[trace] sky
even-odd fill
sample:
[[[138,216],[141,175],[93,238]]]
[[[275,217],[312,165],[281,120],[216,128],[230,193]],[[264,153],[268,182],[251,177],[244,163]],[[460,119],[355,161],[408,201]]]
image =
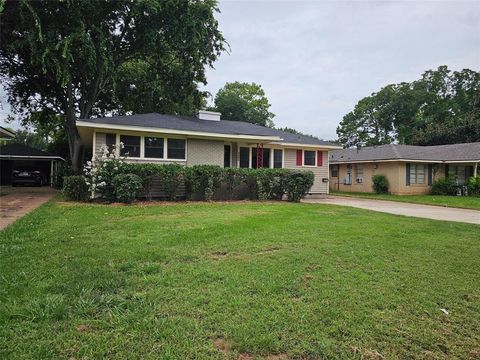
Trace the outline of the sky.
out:
[[[336,139],[336,128],[344,115],[351,111],[360,99],[388,84],[418,79],[424,71],[446,65],[453,70],[470,69],[480,71],[480,1],[308,1],[220,1],[219,6],[221,13],[216,15],[219,26],[230,46],[230,53],[223,53],[211,69],[207,71],[208,85],[201,87],[214,95],[227,81],[254,82],[262,86],[271,104],[271,110],[276,116],[274,120],[276,126],[281,127],[287,126],[327,140]],[[0,114],[0,125],[4,126],[9,109],[4,94],[0,93],[0,100],[3,104]]]

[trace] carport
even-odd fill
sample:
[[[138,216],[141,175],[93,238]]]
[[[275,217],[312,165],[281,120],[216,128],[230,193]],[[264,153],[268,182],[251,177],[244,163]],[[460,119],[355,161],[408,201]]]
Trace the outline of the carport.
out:
[[[11,185],[12,177],[12,172],[15,170],[37,170],[42,172],[47,178],[48,185],[53,186],[57,183],[59,169],[59,165],[64,162],[64,158],[21,144],[10,144],[6,145],[0,146],[0,185]]]

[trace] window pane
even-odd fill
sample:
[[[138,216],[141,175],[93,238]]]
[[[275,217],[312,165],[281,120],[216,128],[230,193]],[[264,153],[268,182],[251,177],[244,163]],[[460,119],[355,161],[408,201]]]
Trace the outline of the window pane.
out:
[[[231,146],[229,145],[224,145],[224,167],[227,168],[231,166]]]
[[[274,152],[274,168],[282,168],[283,152],[283,151],[279,149],[275,149]]]
[[[425,168],[423,164],[418,164],[417,167],[417,184],[424,184],[424,180],[425,180],[424,176],[424,172]]]
[[[138,136],[121,135],[120,138],[120,142],[123,143],[123,147],[120,152],[122,156],[133,157],[139,157],[140,155],[140,137]]]
[[[316,152],[314,151],[309,151],[305,150],[304,153],[304,165],[315,166],[316,154]]]
[[[253,147],[251,151],[251,167],[255,169],[257,168],[257,148],[255,147]]]
[[[333,165],[332,170],[332,177],[338,177],[338,165]]]
[[[163,138],[153,137],[145,137],[145,157],[152,158],[163,158],[164,156],[164,140]]]
[[[240,150],[240,168],[248,168],[249,166],[249,148],[245,147],[241,147]]]
[[[270,166],[270,149],[264,147],[263,152],[262,167],[265,168],[269,168]],[[252,148],[252,153],[251,158],[252,168],[257,168],[257,148],[255,147]]]
[[[416,174],[416,166],[415,164],[411,164],[410,167],[410,182],[411,184],[415,184],[417,183]]]
[[[168,159],[185,159],[185,140],[183,139],[168,139],[168,156],[167,154]]]
[[[114,150],[116,143],[116,134],[107,133],[106,136],[106,144],[108,148],[109,152],[111,152]]]

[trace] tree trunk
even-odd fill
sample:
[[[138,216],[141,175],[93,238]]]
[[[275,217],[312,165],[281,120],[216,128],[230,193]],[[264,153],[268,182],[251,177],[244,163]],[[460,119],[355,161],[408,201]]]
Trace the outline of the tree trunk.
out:
[[[68,138],[70,154],[73,172],[77,175],[81,175],[82,173],[83,158],[84,152],[84,147],[76,126],[76,120],[75,115],[71,112],[67,112],[65,123],[65,128]]]

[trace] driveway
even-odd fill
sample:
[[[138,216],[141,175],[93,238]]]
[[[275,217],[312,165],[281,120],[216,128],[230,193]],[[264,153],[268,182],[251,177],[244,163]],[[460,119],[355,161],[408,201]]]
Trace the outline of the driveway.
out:
[[[347,197],[332,196],[322,199],[306,199],[302,202],[309,203],[315,203],[328,204],[353,207],[381,212],[407,216],[424,218],[437,220],[470,223],[480,225],[480,211],[476,210],[472,210],[455,208],[449,208],[437,206],[425,205],[399,202],[380,200],[353,198]]]
[[[0,186],[0,231],[18,219],[22,217],[49,200],[59,192],[47,186],[41,187],[22,187]]]

